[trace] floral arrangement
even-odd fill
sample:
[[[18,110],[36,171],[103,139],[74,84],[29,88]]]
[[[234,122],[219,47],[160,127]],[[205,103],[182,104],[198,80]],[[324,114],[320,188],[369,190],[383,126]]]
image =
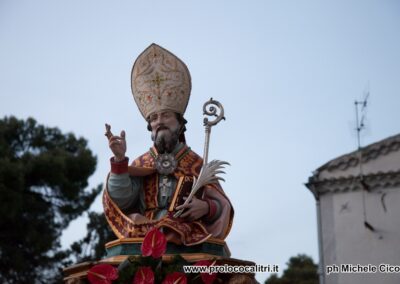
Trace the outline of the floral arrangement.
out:
[[[212,274],[204,273],[197,274],[193,273],[189,274],[184,274],[183,269],[184,265],[206,266],[215,265],[216,261],[206,260],[199,261],[194,264],[190,264],[181,255],[175,255],[171,261],[167,263],[162,261],[162,256],[165,254],[167,246],[166,236],[155,227],[146,234],[141,247],[142,256],[130,256],[117,267],[107,264],[99,264],[92,267],[87,273],[87,278],[91,284],[123,284],[127,283],[138,284],[151,284],[155,283],[170,284],[200,283],[211,284],[217,279],[217,274],[213,273]]]

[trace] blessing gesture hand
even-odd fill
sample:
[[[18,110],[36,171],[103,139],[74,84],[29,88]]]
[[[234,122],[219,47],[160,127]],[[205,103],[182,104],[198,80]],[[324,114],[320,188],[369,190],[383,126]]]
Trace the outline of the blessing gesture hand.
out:
[[[109,147],[113,153],[115,158],[115,161],[121,161],[125,159],[125,154],[127,149],[125,135],[125,130],[121,131],[121,132],[120,136],[114,136],[111,131],[111,126],[105,123],[106,131],[105,135],[108,139],[109,143]]]

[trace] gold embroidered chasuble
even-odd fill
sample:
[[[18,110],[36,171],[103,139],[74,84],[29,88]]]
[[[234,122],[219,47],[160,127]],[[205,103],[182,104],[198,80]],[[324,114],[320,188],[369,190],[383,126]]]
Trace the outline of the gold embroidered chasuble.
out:
[[[104,211],[107,221],[118,238],[129,238],[144,237],[147,231],[154,227],[162,228],[167,237],[170,241],[188,246],[199,244],[211,237],[225,239],[231,229],[234,212],[230,203],[219,184],[208,185],[204,187],[202,197],[210,198],[216,200],[220,203],[222,210],[220,217],[212,222],[200,220],[192,222],[186,222],[182,219],[173,217],[173,211],[169,210],[168,214],[158,220],[154,220],[155,211],[158,209],[158,173],[154,172],[143,177],[144,202],[146,207],[144,214],[150,221],[143,223],[136,223],[122,212],[109,196],[107,187],[104,191],[103,198]],[[184,177],[197,177],[202,167],[202,159],[186,145],[175,155],[178,161],[177,168],[173,174],[178,181]],[[137,158],[128,169],[129,173],[138,172],[137,169],[155,169],[155,161],[154,156],[157,152],[154,146],[150,151]]]

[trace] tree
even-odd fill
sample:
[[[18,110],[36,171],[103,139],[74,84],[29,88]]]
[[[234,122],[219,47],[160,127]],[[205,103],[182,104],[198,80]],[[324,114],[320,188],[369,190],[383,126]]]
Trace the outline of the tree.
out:
[[[295,257],[291,257],[289,260],[287,269],[283,273],[282,277],[278,277],[277,274],[272,274],[265,282],[265,284],[318,284],[318,271],[317,273],[318,266],[313,262],[312,258],[304,254],[300,254]]]
[[[6,117],[0,121],[0,263],[0,283],[54,283],[61,274],[59,270],[68,258],[68,251],[61,251],[60,240],[62,232],[71,221],[87,210],[101,190],[101,185],[89,191],[84,189],[88,186],[88,177],[94,172],[96,165],[96,158],[87,147],[87,141],[82,138],[76,138],[72,133],[64,134],[57,128],[49,128],[38,124],[34,119],[20,120],[14,117]]]
[[[108,242],[115,240],[116,237],[110,228],[103,213],[89,212],[89,222],[87,225],[87,235],[83,239],[72,244],[71,249],[74,256],[75,256],[76,262],[79,262],[102,259],[105,255],[105,250],[104,245]]]

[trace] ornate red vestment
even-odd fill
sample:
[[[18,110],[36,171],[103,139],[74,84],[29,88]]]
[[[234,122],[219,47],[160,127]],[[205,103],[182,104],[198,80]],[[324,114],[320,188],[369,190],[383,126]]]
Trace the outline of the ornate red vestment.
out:
[[[107,184],[103,196],[103,203],[105,215],[110,226],[118,238],[129,238],[144,237],[147,231],[154,227],[162,228],[171,241],[189,246],[201,243],[212,237],[223,239],[227,236],[232,226],[233,214],[233,209],[228,198],[227,198],[219,184],[214,184],[205,186],[202,197],[216,200],[220,203],[222,211],[220,217],[216,220],[210,223],[200,220],[192,222],[186,222],[182,219],[178,218],[173,218],[173,211],[158,220],[154,220],[154,214],[158,207],[158,175],[154,170],[153,173],[143,176],[143,181],[144,199],[146,207],[144,214],[150,221],[138,224],[124,214],[112,200],[108,193]],[[191,151],[189,147],[185,145],[177,154],[178,160],[177,168],[173,174],[177,180],[185,176],[191,176],[198,177],[202,164],[202,159],[195,152]],[[145,172],[155,168],[155,161],[153,156],[150,151],[135,159],[127,171],[132,175],[139,172]],[[151,148],[153,152],[157,153],[155,148]]]

